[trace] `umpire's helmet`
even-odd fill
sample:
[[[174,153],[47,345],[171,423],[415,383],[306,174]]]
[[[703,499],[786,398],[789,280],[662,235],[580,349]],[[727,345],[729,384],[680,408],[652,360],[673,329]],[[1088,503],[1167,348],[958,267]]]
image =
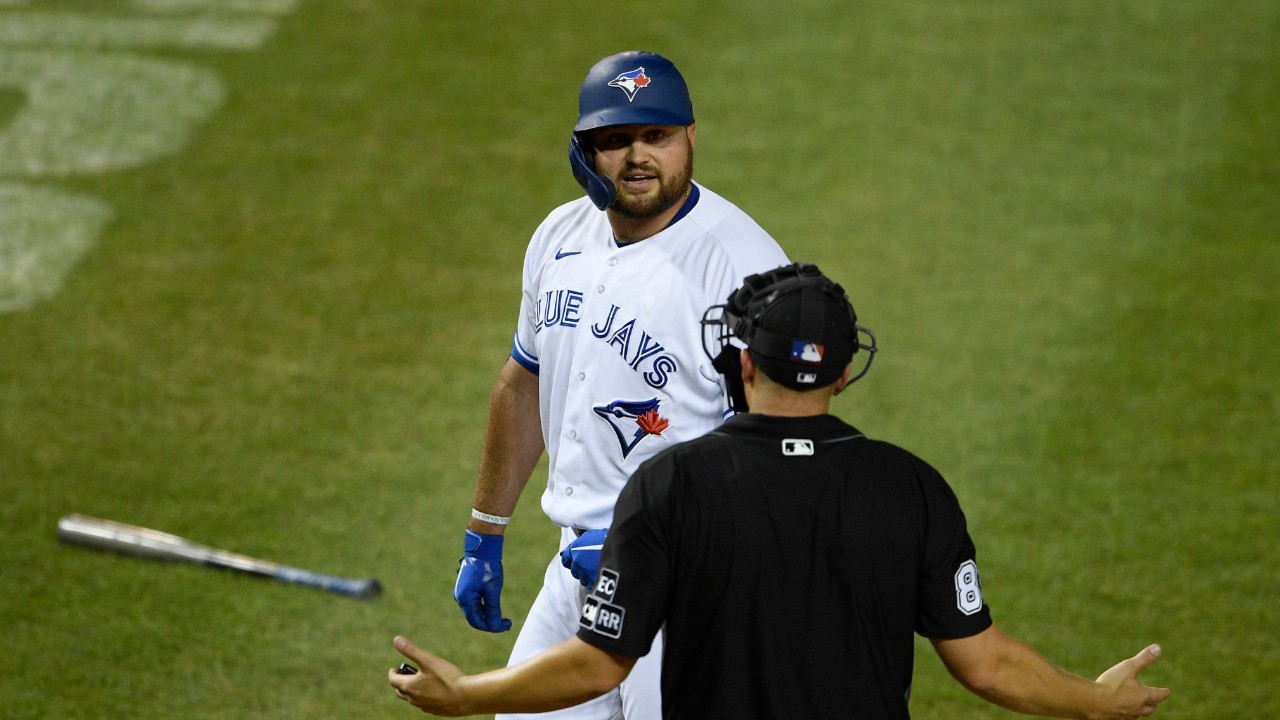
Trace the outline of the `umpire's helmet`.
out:
[[[867,373],[877,348],[875,336],[870,330],[857,324],[856,314],[843,288],[826,277],[815,264],[796,263],[747,277],[742,286],[731,293],[726,303],[709,308],[704,315],[704,350],[729,383],[732,407],[740,412],[746,409],[745,397],[741,392],[740,369],[737,362],[739,349],[730,342],[733,337],[748,349],[755,364],[772,380],[793,390],[806,390],[828,386],[837,381],[858,350],[868,350],[866,365],[848,382],[855,381]]]
[[[671,61],[654,53],[642,51],[626,51],[602,59],[590,69],[581,87],[579,98],[579,112],[569,149],[571,167],[575,178],[601,210],[610,206],[617,195],[612,183],[595,172],[593,150],[582,134],[594,129],[619,125],[688,125],[694,122],[692,105],[685,80]]]

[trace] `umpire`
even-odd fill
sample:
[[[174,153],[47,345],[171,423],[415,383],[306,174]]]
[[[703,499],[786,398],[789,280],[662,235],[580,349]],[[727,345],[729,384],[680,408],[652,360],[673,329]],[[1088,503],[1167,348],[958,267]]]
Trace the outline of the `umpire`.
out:
[[[738,415],[703,437],[672,447],[641,465],[620,495],[601,560],[599,578],[584,606],[578,636],[520,665],[471,676],[398,636],[395,647],[424,668],[416,675],[389,674],[398,696],[429,712],[446,715],[553,709],[605,692],[620,682],[660,630],[666,633],[662,680],[664,718],[707,718],[908,718],[915,633],[928,637],[952,676],[981,697],[1013,711],[1042,716],[1119,719],[1151,715],[1170,690],[1144,686],[1135,676],[1161,653],[1153,644],[1091,681],[1058,669],[1029,647],[998,630],[983,599],[974,549],[958,500],[940,474],[921,459],[890,443],[870,439],[828,412],[831,399],[868,370],[876,349],[874,336],[859,324],[843,289],[810,264],[795,264],[748,278],[724,305],[711,308],[703,320],[715,365],[725,376]],[[861,371],[851,379],[852,358],[865,350]]]

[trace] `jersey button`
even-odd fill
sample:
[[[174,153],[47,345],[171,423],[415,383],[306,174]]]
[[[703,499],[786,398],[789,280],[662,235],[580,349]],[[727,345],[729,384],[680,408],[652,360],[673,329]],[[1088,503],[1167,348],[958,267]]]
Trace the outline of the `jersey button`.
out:
[[[576,431],[570,431],[568,434],[570,439],[572,440],[576,440],[577,439],[577,435]]]
[[[567,487],[564,492],[566,496],[570,496],[573,495],[573,488],[571,487]]]
[[[585,380],[585,373],[581,372],[580,371],[577,375],[577,379],[581,381]]]
[[[612,267],[617,265],[618,263],[618,259],[616,258],[612,258],[608,261],[608,265]]]
[[[599,285],[596,289],[598,294],[602,294],[605,290],[605,286],[603,285]]]

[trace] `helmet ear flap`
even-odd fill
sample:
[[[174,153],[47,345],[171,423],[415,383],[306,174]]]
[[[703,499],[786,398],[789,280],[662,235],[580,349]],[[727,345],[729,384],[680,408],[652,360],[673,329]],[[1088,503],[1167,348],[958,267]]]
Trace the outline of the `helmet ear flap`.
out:
[[[598,174],[594,168],[594,151],[587,149],[579,135],[576,133],[571,136],[568,153],[572,171],[575,179],[586,192],[598,209],[603,210],[611,206],[616,198],[616,189],[610,180]]]

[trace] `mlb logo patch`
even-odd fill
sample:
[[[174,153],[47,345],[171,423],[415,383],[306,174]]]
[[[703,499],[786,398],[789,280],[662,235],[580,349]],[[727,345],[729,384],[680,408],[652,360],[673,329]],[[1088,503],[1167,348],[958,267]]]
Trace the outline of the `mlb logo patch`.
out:
[[[793,344],[791,352],[791,360],[796,361],[815,363],[821,363],[823,358],[824,346],[816,343],[812,343],[796,340]]]
[[[789,438],[782,440],[782,454],[785,456],[812,456],[814,453],[814,444],[812,440],[808,439],[801,439]]]

